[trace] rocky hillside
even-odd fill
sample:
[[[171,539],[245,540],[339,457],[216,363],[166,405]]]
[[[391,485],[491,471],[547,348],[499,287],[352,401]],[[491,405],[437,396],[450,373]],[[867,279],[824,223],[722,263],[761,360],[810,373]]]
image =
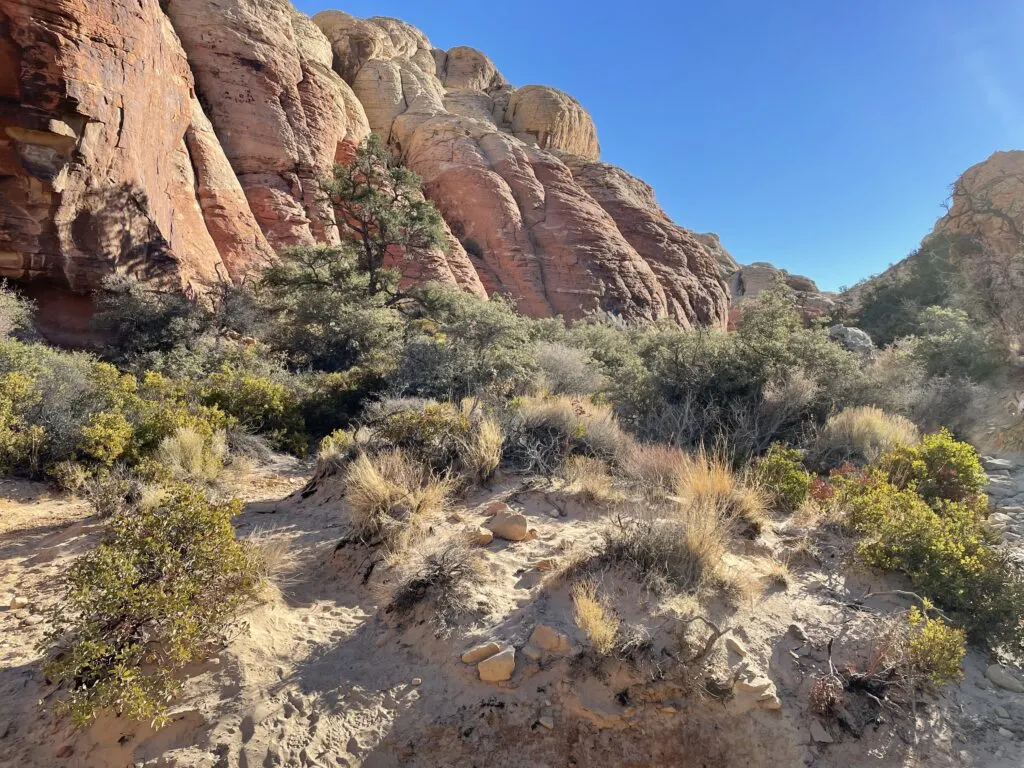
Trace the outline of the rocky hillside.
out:
[[[322,201],[318,180],[373,130],[423,179],[425,192],[440,208],[452,234],[449,252],[415,253],[396,259],[408,280],[441,279],[478,293],[507,292],[528,315],[575,317],[599,310],[631,319],[675,318],[685,325],[724,325],[729,304],[725,277],[735,265],[714,236],[696,235],[673,223],[660,208],[649,185],[600,159],[596,126],[581,105],[565,93],[540,85],[513,88],[484,54],[471,48],[435,49],[423,33],[398,19],[359,19],[333,10],[308,19],[285,0],[103,0],[0,0],[0,276],[24,283],[39,301],[51,336],[83,329],[89,302],[72,298],[92,291],[113,269],[196,291],[216,280],[239,280],[286,246],[338,240],[334,214]]]

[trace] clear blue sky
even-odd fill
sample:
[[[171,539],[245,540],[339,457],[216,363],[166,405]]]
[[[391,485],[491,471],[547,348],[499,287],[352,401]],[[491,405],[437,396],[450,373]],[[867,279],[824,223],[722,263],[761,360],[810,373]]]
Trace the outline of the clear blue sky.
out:
[[[998,149],[1024,149],[1024,3],[1016,0],[727,0],[695,3],[591,0],[498,0],[298,0],[297,7],[309,13],[332,7],[360,16],[393,15],[421,28],[436,47],[472,46],[486,52],[513,85],[548,84],[573,94],[596,120],[604,158],[651,182],[663,207],[678,223],[698,231],[715,231],[740,263],[765,260],[815,279],[828,290],[880,271],[912,250],[935,223],[950,185],[960,172]]]

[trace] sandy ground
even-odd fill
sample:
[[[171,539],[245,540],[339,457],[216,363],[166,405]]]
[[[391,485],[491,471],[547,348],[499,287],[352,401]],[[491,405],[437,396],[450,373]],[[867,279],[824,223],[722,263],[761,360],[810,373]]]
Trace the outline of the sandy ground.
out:
[[[460,501],[453,512],[434,520],[426,545],[460,528],[485,522],[487,505],[501,499],[527,515],[538,536],[520,544],[496,540],[482,551],[484,576],[472,619],[447,636],[438,636],[425,609],[400,618],[386,608],[403,565],[379,561],[375,552],[354,543],[338,548],[348,532],[342,486],[336,477],[303,491],[310,468],[282,461],[260,469],[238,489],[248,504],[236,523],[240,534],[289,543],[286,567],[263,603],[249,613],[213,659],[190,670],[168,726],[155,733],[145,725],[107,716],[81,732],[53,719],[43,705],[53,693],[40,678],[38,642],[45,628],[44,610],[55,600],[55,579],[71,559],[96,541],[101,527],[82,503],[53,495],[40,485],[4,479],[0,487],[0,593],[14,593],[29,605],[0,615],[0,766],[218,766],[628,766],[990,766],[1016,768],[1023,765],[1024,696],[996,689],[984,679],[988,660],[972,653],[962,682],[900,708],[880,706],[851,693],[843,723],[809,712],[810,684],[828,667],[828,641],[837,667],[866,664],[878,621],[906,605],[891,595],[868,600],[864,611],[851,604],[868,591],[884,591],[900,585],[845,570],[841,542],[818,540],[809,548],[807,532],[784,523],[728,557],[729,568],[746,585],[738,599],[702,609],[748,652],[744,660],[719,641],[699,681],[681,674],[678,658],[684,619],[695,609],[691,601],[655,595],[611,571],[600,578],[623,622],[652,638],[646,655],[635,661],[600,660],[581,651],[583,638],[574,624],[568,586],[536,564],[559,564],[598,540],[606,523],[601,510],[579,504],[552,489],[511,476]],[[716,699],[706,680],[730,677],[742,664],[771,679],[783,707],[776,712]],[[489,638],[517,648],[515,674],[507,683],[486,683],[459,657],[466,648]],[[572,650],[529,659],[523,648],[540,622],[566,635]],[[789,557],[793,574],[788,587],[773,586],[767,576],[767,557]],[[832,743],[814,742],[810,729],[816,720]],[[799,623],[808,640],[790,627]]]

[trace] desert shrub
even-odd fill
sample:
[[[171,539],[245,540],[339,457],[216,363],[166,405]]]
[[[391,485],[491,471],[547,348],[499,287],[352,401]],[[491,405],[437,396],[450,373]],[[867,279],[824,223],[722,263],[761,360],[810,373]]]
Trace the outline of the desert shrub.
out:
[[[122,275],[111,275],[105,279],[95,298],[97,309],[93,319],[93,326],[103,338],[102,352],[105,358],[117,363],[127,365],[151,353],[166,353],[178,348],[191,346],[211,327],[212,315],[204,306],[179,292],[147,288],[134,278]]]
[[[474,482],[485,483],[492,478],[500,465],[503,453],[504,434],[500,425],[495,419],[480,413],[470,413],[470,434],[463,438],[459,446],[458,455],[459,468]]]
[[[481,554],[459,538],[440,541],[425,552],[417,553],[406,566],[407,574],[395,589],[387,609],[404,617],[420,604],[429,603],[431,610],[431,623],[439,634],[448,635],[464,616],[474,613],[479,607],[475,587],[484,581],[485,572]]]
[[[705,515],[711,522],[720,518],[730,524],[734,530],[751,536],[760,533],[766,518],[765,509],[765,498],[758,488],[746,484],[738,477],[725,457],[701,450],[689,457],[682,467],[677,479],[676,492],[679,508],[689,515],[691,510],[697,516]]]
[[[200,397],[205,404],[216,407],[231,417],[247,431],[265,436],[274,447],[302,455],[306,450],[309,439],[305,432],[299,397],[293,389],[283,382],[225,365],[205,379],[200,390]]]
[[[415,303],[410,306],[411,316],[408,335],[399,366],[391,380],[391,389],[402,394],[455,400],[474,395],[503,396],[523,391],[536,377],[536,368],[533,353],[534,330],[532,321],[518,314],[511,302],[499,295],[483,299],[444,285],[428,284],[413,291]]]
[[[411,399],[381,401],[367,409],[366,422],[373,432],[374,440],[401,449],[410,458],[439,470],[450,470],[457,463],[461,450],[471,432],[471,422],[469,416],[453,404]]]
[[[540,373],[543,388],[555,395],[590,395],[600,390],[604,384],[604,380],[594,360],[583,350],[557,342],[539,342],[536,348],[536,363]]]
[[[300,374],[298,384],[301,393],[299,406],[307,433],[314,439],[322,438],[335,429],[351,426],[367,405],[380,397],[386,387],[386,381],[380,373],[366,368],[356,367],[343,372],[309,372]]]
[[[393,552],[405,548],[412,539],[422,531],[425,519],[441,511],[446,503],[450,488],[447,481],[436,476],[430,469],[406,456],[399,448],[382,452],[372,457],[363,452],[348,464],[345,477],[346,496],[356,537],[365,543],[373,545],[380,544]]]
[[[915,355],[920,359],[929,375],[961,377],[980,381],[990,378],[1000,369],[1000,351],[984,325],[970,319],[966,313],[960,310],[933,306],[922,311],[918,317],[917,343],[914,348]]]
[[[935,685],[942,685],[962,677],[961,663],[966,653],[966,633],[961,629],[950,625],[940,618],[930,618],[915,606],[910,609],[907,617],[910,633],[908,644],[909,661],[917,672],[925,676]]]
[[[146,489],[145,479],[137,472],[122,465],[106,471],[96,477],[87,477],[82,481],[79,490],[99,518],[111,518],[137,505],[142,499]]]
[[[9,286],[5,281],[0,280],[0,341],[10,338],[26,338],[32,335],[34,324],[35,308],[34,304],[23,297]]]
[[[592,566],[618,565],[632,571],[638,579],[656,591],[677,590],[692,592],[720,578],[722,558],[733,531],[731,522],[717,510],[688,505],[680,508],[673,517],[661,519],[644,514],[620,517],[607,532],[602,546]]]
[[[583,632],[594,651],[602,657],[614,652],[620,623],[606,597],[599,593],[597,583],[589,579],[573,584],[572,593],[574,621]]]
[[[683,468],[689,459],[681,449],[661,444],[642,444],[630,441],[623,450],[622,465],[623,473],[646,489],[652,491],[674,491]]]
[[[523,396],[513,401],[508,415],[506,453],[515,462],[526,467],[550,473],[570,455],[584,455],[609,461],[615,459],[629,444],[629,439],[622,431],[610,407],[590,400],[565,396],[547,396],[543,397]]]
[[[983,525],[979,504],[937,499],[932,507],[912,486],[901,488],[889,482],[882,471],[872,471],[866,474],[838,479],[838,501],[845,511],[848,524],[861,536],[855,551],[861,561],[872,567],[906,574],[915,587],[939,606],[954,613],[973,639],[1019,648],[1024,638],[1017,606],[1024,597],[1024,581],[1019,568],[989,543],[989,535]]]
[[[581,501],[589,503],[608,501],[614,494],[613,480],[604,461],[586,456],[570,456],[565,461],[561,469],[561,473],[567,484],[566,490],[578,497]]]
[[[227,454],[226,434],[220,431],[207,434],[195,428],[184,426],[162,440],[155,455],[156,461],[174,480],[210,485],[216,482],[222,472]]]
[[[803,466],[802,454],[797,450],[785,447],[777,443],[771,446],[767,454],[757,460],[754,466],[754,482],[768,497],[773,507],[784,514],[790,514],[798,509],[808,496],[812,481],[812,476]]]
[[[220,641],[221,633],[255,596],[259,584],[250,550],[238,541],[230,519],[240,511],[240,501],[212,505],[200,490],[176,485],[162,505],[113,516],[106,537],[96,549],[73,562],[64,579],[64,601],[51,617],[52,627],[45,642],[57,646],[45,670],[46,677],[64,690],[56,708],[79,724],[87,723],[104,709],[129,718],[153,720],[160,725],[169,702],[180,686],[176,673],[187,664],[202,658]]]
[[[879,466],[888,476],[889,481],[902,488],[912,488],[928,502],[947,500],[957,502],[977,499],[988,482],[976,451],[969,443],[956,440],[948,430],[943,429],[938,432],[924,436],[918,444],[898,446],[880,459]]]
[[[867,463],[877,460],[883,454],[900,445],[911,446],[919,440],[918,429],[905,417],[889,414],[874,406],[858,406],[845,409],[830,417],[816,435],[811,452],[816,464],[829,469],[848,461]]]
[[[0,377],[0,472],[7,473],[25,472],[31,474],[37,473],[40,468],[40,456],[46,437],[45,431],[41,426],[31,423],[25,414],[25,406],[34,395],[31,378],[19,373],[8,373]]]

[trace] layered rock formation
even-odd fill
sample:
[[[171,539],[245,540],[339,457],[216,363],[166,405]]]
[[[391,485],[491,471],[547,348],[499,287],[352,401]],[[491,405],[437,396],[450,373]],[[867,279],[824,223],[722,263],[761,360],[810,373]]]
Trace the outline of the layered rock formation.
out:
[[[441,279],[478,293],[507,292],[529,315],[577,318],[597,311],[637,321],[671,317],[686,325],[725,324],[730,257],[713,236],[696,235],[672,223],[657,204],[649,185],[600,161],[596,126],[581,105],[565,93],[539,85],[513,88],[485,55],[471,48],[435,49],[421,31],[393,18],[358,19],[333,10],[308,19],[284,0],[107,0],[0,0],[0,276],[34,284],[40,296],[92,290],[113,269],[197,290],[214,281],[239,278],[273,256],[273,248],[339,239],[333,211],[324,203],[318,181],[337,162],[345,162],[371,129],[387,139],[397,155],[424,178],[424,193],[437,204],[451,230],[450,247],[444,252],[393,254],[407,281]]]

